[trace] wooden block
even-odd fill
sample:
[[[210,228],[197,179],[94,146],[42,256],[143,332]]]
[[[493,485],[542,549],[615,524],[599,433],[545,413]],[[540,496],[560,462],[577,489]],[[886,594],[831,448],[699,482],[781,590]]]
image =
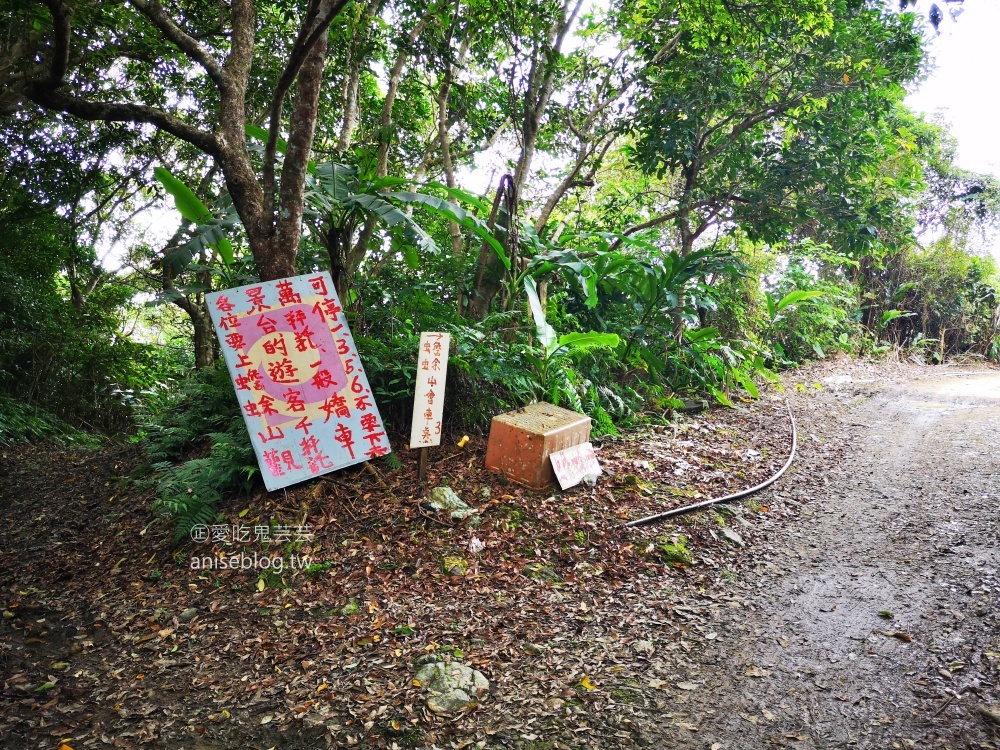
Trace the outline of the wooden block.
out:
[[[516,482],[532,489],[544,489],[555,484],[556,478],[549,457],[552,453],[588,442],[590,437],[591,419],[585,415],[544,402],[528,405],[525,409],[496,416],[492,421],[485,463],[489,470],[501,473]]]

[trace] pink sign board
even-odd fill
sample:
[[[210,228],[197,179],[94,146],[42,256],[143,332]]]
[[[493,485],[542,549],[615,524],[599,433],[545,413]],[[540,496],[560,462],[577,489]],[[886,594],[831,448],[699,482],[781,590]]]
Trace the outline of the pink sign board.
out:
[[[603,472],[597,460],[592,444],[588,442],[553,453],[549,457],[561,489],[566,490],[578,484],[588,475],[598,476]]]
[[[391,449],[366,376],[329,274],[323,272],[250,285],[208,294],[206,299],[267,489],[273,490],[388,453]]]

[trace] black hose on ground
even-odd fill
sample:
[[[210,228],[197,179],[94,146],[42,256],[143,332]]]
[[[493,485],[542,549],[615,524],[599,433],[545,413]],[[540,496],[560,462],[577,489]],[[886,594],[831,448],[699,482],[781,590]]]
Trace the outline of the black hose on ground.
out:
[[[646,525],[672,517],[715,505],[721,503],[748,497],[774,484],[787,470],[794,460],[797,450],[797,431],[796,424],[789,405],[786,401],[792,432],[792,446],[788,459],[778,472],[763,482],[751,488],[718,498],[711,499],[673,509],[628,522],[625,527],[634,527]]]

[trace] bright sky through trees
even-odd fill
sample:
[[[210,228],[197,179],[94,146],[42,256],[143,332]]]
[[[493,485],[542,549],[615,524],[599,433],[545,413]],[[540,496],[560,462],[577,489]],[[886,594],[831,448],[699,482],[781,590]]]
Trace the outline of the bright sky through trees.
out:
[[[960,6],[963,12],[954,22],[946,16],[937,35],[931,33],[929,49],[934,67],[929,76],[906,100],[915,111],[931,116],[940,111],[958,142],[958,162],[966,169],[1000,176],[1000,138],[997,133],[997,122],[1000,117],[1000,101],[995,83],[996,71],[1000,69],[1000,47],[995,39],[1000,23],[1000,4],[992,0],[968,0]],[[994,239],[992,252],[1000,258],[1000,239]],[[931,4],[925,0],[918,3],[919,11],[926,13]]]

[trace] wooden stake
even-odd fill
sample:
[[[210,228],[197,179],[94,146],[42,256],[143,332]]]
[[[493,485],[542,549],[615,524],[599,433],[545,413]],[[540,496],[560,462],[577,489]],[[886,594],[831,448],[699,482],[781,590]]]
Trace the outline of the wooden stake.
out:
[[[426,480],[427,461],[427,447],[422,447],[419,449],[418,472],[418,481],[423,482]]]

